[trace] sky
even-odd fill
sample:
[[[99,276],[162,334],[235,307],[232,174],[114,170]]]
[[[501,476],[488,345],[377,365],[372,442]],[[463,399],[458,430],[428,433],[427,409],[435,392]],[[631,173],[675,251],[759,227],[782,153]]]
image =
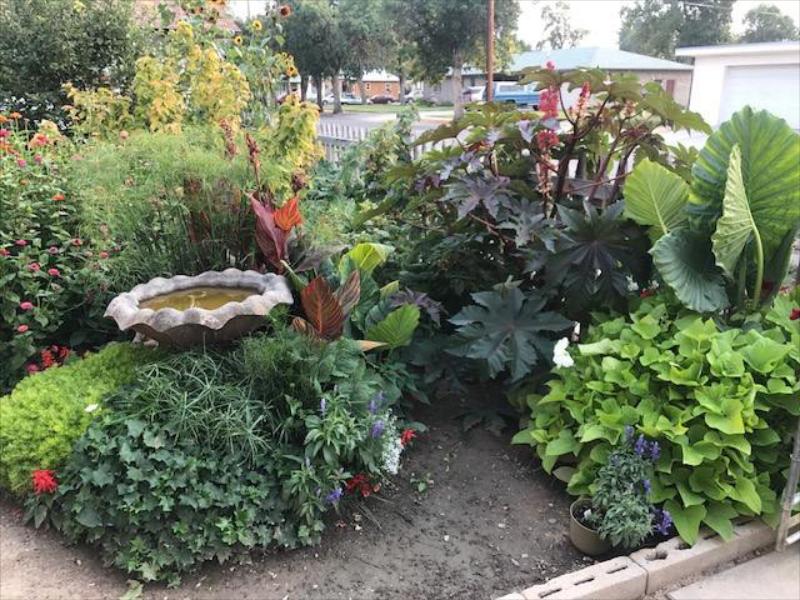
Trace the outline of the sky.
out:
[[[589,46],[617,47],[617,36],[620,25],[619,13],[621,8],[633,0],[566,0],[571,8],[571,14],[574,26],[590,31],[580,45]],[[543,26],[540,16],[542,7],[548,4],[554,4],[556,0],[520,0],[521,13],[518,36],[534,47],[542,36]],[[740,33],[743,29],[742,21],[746,12],[762,3],[770,3],[779,6],[782,12],[791,16],[796,23],[800,23],[800,0],[736,0],[733,11],[733,33]],[[235,18],[248,18],[248,12],[253,16],[264,10],[267,0],[228,0]]]
[[[617,47],[617,38],[620,25],[619,11],[624,5],[633,2],[622,0],[568,0],[571,10],[572,21],[575,27],[589,30],[588,34],[581,42],[581,46]],[[548,4],[554,4],[556,0],[541,0],[537,2],[530,0],[520,0],[521,11],[518,36],[533,47],[542,38],[543,26],[540,16],[542,7]],[[733,21],[732,28],[734,33],[741,33],[743,29],[743,19],[746,12],[760,4],[769,3],[777,5],[782,12],[792,17],[797,25],[800,20],[800,0],[737,0],[733,9]]]

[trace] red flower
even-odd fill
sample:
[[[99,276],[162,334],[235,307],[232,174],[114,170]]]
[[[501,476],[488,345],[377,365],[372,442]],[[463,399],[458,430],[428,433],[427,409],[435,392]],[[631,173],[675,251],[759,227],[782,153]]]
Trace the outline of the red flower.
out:
[[[353,493],[358,492],[364,497],[368,497],[374,491],[376,494],[380,489],[380,484],[372,485],[370,484],[368,476],[364,473],[358,473],[349,480],[345,482],[345,488],[348,493]]]
[[[103,259],[107,259],[109,257],[109,253],[106,251],[101,251],[99,254],[99,258]]]
[[[541,91],[539,102],[539,110],[543,112],[545,118],[558,119],[559,97],[558,91],[554,86]]]
[[[291,7],[288,5],[281,5],[279,8],[279,13],[281,17],[287,17],[291,15],[292,11]]]
[[[33,262],[31,263],[30,263],[26,266],[28,270],[35,272],[36,272],[40,271],[41,267],[38,262]]]
[[[790,320],[800,320],[800,308],[793,308],[791,311],[790,316]]]
[[[413,429],[407,428],[401,433],[400,440],[402,446],[405,447],[416,437],[416,433]]]
[[[644,299],[652,296],[656,294],[654,289],[645,289],[640,292],[640,298]]]
[[[32,474],[32,479],[34,492],[38,495],[44,493],[54,493],[56,490],[58,485],[55,478],[55,474],[53,470],[35,470]]]
[[[537,132],[536,137],[537,146],[541,152],[548,152],[551,147],[559,144],[560,142],[558,135],[553,131],[548,129]]]
[[[294,197],[274,212],[274,221],[277,226],[284,231],[288,232],[295,226],[301,225],[304,222],[302,216],[299,211],[298,206],[299,198]]]
[[[24,311],[32,310],[35,306],[29,301],[24,301],[19,304],[19,308]]]
[[[56,363],[55,358],[53,354],[50,350],[42,350],[40,356],[41,354],[41,360],[42,366],[46,369],[52,366]]]
[[[25,369],[28,374],[32,374],[38,372],[39,372],[39,368],[36,364],[32,363],[26,365]]]
[[[40,154],[36,154],[34,157],[34,162],[38,165],[42,164],[43,158]]]
[[[59,193],[52,196],[52,200],[55,201],[61,201],[65,200],[65,198],[64,194]]]
[[[52,269],[48,269],[47,273],[52,276],[54,277],[58,277],[60,276],[60,272],[59,270],[55,268],[50,268]]]
[[[26,246],[27,245],[27,241],[23,239],[19,239],[15,241],[15,245],[22,247]]]
[[[81,246],[83,243],[81,239],[79,238],[75,238],[71,240],[72,245],[77,246]]]
[[[21,334],[25,333],[29,330],[29,326],[25,324],[22,324],[17,327],[17,332]]]
[[[10,251],[9,251],[5,248],[0,248],[0,256],[8,256],[10,255]]]
[[[25,159],[21,159],[21,158],[17,160],[17,165],[21,168],[25,168],[27,164],[27,162]]]
[[[10,131],[6,129],[0,129],[0,139],[2,139],[7,137],[10,135]]]

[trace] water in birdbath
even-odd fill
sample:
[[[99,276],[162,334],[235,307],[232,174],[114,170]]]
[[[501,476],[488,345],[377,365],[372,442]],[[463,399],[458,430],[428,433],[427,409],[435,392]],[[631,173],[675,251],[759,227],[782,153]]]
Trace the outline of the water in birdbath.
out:
[[[202,287],[195,287],[157,296],[141,302],[139,307],[157,310],[164,308],[172,308],[178,310],[185,310],[191,308],[201,308],[211,310],[218,308],[229,302],[241,302],[249,296],[257,294],[257,290],[246,288]]]

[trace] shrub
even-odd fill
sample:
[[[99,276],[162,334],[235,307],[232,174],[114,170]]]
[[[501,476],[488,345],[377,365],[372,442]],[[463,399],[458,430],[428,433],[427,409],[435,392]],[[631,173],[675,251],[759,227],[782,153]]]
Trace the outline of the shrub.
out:
[[[357,344],[348,338],[323,345],[279,326],[274,334],[250,337],[228,354],[190,352],[171,357],[161,364],[139,368],[133,385],[123,387],[109,401],[105,418],[96,421],[79,441],[66,465],[57,474],[58,488],[54,495],[42,493],[30,497],[27,516],[38,526],[47,519],[71,539],[98,544],[109,562],[141,578],[177,581],[180,574],[210,559],[223,561],[251,548],[273,546],[292,547],[319,542],[325,510],[337,505],[345,490],[369,495],[384,474],[397,472],[402,442],[391,408],[400,392],[368,366]]]
[[[38,469],[57,469],[62,465],[72,450],[74,444],[97,414],[102,412],[104,396],[133,379],[136,365],[153,360],[157,355],[153,350],[124,344],[110,344],[97,353],[80,360],[30,376],[19,383],[9,395],[0,397],[0,485],[16,494],[22,494],[30,490],[32,471]]]
[[[71,0],[8,0],[0,10],[0,31],[4,32],[0,40],[0,98],[5,104],[13,98],[14,107],[37,121],[43,118],[58,120],[64,115],[59,108],[67,101],[61,85],[71,82],[80,87],[96,86],[101,84],[124,88],[132,75],[133,65],[142,37],[133,22],[133,3],[127,0],[84,0],[78,4]]]
[[[586,342],[573,351],[574,367],[556,369],[547,394],[531,394],[526,398],[532,412],[528,426],[514,437],[514,443],[533,445],[546,470],[551,473],[560,457],[576,456],[578,468],[558,467],[557,474],[568,482],[569,493],[593,495],[597,489],[597,474],[628,425],[660,443],[662,453],[656,464],[650,501],[663,506],[672,516],[679,534],[690,544],[696,540],[699,526],[703,522],[727,539],[732,535],[731,519],[738,515],[763,515],[769,520],[777,510],[776,494],[786,482],[783,471],[788,465],[790,433],[800,409],[796,401],[800,385],[800,320],[789,320],[798,299],[781,294],[766,315],[752,314],[741,327],[722,328],[711,319],[671,309],[659,299],[647,299],[631,315],[601,321],[590,329]]]
[[[23,367],[38,368],[31,360],[36,353],[54,344],[63,345],[90,344],[105,339],[105,333],[99,321],[100,311],[105,299],[103,292],[111,247],[97,246],[81,235],[77,182],[68,177],[73,146],[60,135],[54,125],[44,123],[38,132],[25,131],[20,125],[21,119],[2,116],[0,120],[0,269],[0,374],[0,394],[26,373]]]

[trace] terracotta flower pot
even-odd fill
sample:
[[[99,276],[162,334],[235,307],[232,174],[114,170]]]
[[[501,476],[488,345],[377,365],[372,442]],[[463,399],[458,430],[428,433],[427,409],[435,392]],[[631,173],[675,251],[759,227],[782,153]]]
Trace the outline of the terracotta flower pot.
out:
[[[601,537],[596,531],[582,524],[576,516],[576,514],[580,515],[584,509],[591,506],[590,500],[583,498],[579,498],[570,505],[570,539],[574,546],[586,555],[593,556],[603,555],[612,549],[612,545]]]

